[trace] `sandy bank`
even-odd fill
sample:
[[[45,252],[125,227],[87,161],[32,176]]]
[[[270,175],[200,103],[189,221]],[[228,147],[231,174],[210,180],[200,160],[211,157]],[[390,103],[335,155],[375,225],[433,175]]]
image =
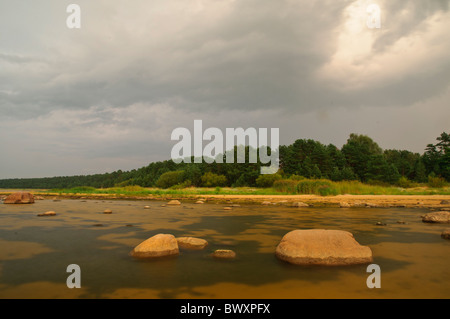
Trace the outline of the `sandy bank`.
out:
[[[329,196],[307,195],[222,195],[218,194],[210,195],[151,195],[143,196],[104,194],[44,194],[40,192],[36,192],[37,199],[86,199],[110,199],[133,200],[158,200],[162,201],[176,199],[186,202],[194,202],[200,199],[204,199],[207,203],[228,204],[232,203],[249,204],[278,205],[284,205],[289,206],[297,202],[302,202],[315,207],[339,207],[343,206],[362,207],[413,207],[445,209],[450,208],[450,204],[442,204],[442,200],[450,202],[450,195],[345,195]],[[12,192],[0,192],[0,197],[8,194]]]

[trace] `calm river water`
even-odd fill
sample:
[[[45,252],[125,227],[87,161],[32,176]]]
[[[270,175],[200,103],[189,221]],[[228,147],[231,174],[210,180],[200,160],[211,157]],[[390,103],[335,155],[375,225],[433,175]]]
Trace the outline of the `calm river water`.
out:
[[[243,205],[230,211],[223,210],[224,205],[183,203],[175,207],[161,207],[162,202],[149,201],[63,200],[58,202],[43,200],[31,205],[0,205],[0,298],[450,298],[450,241],[441,238],[440,233],[450,225],[424,224],[419,216],[429,211],[425,209],[389,209],[363,208],[341,209]],[[373,249],[374,263],[381,267],[381,289],[368,289],[366,265],[339,267],[307,267],[290,265],[275,258],[274,251],[282,236],[293,229],[336,229],[350,231],[358,242]],[[181,251],[181,255],[169,259],[145,261],[132,259],[128,254],[140,242],[158,233],[169,233],[177,236],[190,236],[205,238],[211,244],[201,251]],[[66,287],[67,267],[71,264],[78,264],[81,269],[81,289],[70,289]],[[214,260],[209,254],[216,249],[233,249],[238,257],[231,261]],[[54,210],[58,216],[38,218],[36,214]],[[104,209],[111,209],[114,214],[103,214]],[[387,226],[375,226],[377,221],[384,222]],[[397,224],[400,219],[407,224]]]

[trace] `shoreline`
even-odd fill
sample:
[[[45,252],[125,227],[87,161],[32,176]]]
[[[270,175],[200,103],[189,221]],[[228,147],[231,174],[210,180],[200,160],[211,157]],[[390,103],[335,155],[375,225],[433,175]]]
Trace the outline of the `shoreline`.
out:
[[[50,199],[56,200],[65,199],[100,200],[137,200],[166,201],[175,199],[194,203],[201,199],[206,203],[225,204],[245,204],[268,205],[291,206],[295,203],[301,202],[307,204],[312,207],[335,207],[348,208],[352,207],[385,208],[422,208],[450,210],[450,195],[348,195],[323,196],[315,195],[240,195],[224,194],[204,195],[200,194],[192,195],[175,194],[167,195],[148,195],[144,196],[140,195],[110,194],[74,194],[42,193],[38,191],[29,191],[34,195],[37,200]],[[0,198],[9,195],[15,191],[8,191],[6,192],[0,192]]]

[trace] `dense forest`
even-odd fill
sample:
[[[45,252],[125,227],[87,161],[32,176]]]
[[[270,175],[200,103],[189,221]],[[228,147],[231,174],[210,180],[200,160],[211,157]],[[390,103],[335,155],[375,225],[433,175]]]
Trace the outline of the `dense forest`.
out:
[[[304,178],[317,179],[328,179],[333,181],[358,180],[365,183],[399,185],[407,188],[410,183],[428,183],[430,179],[443,182],[450,181],[450,135],[444,132],[436,139],[436,143],[427,145],[422,155],[405,150],[383,150],[368,136],[355,134],[351,134],[345,145],[340,149],[331,144],[325,145],[317,141],[300,139],[287,146],[279,146],[279,170],[277,174],[267,175],[260,175],[261,164],[259,160],[254,164],[228,163],[175,163],[171,160],[151,163],[147,166],[129,171],[120,170],[110,173],[90,175],[40,178],[8,179],[0,180],[0,188],[41,188],[46,189],[69,188],[81,186],[89,186],[97,188],[106,188],[120,186],[138,185],[144,187],[184,187],[195,186],[200,187],[233,186],[270,187],[277,179],[300,179]]]

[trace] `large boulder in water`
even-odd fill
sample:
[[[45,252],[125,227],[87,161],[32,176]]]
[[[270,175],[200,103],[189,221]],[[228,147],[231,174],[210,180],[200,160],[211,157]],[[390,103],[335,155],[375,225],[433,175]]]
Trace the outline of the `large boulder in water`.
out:
[[[19,193],[14,193],[10,195],[4,199],[4,204],[30,204],[35,202],[32,194],[27,192],[17,192]]]
[[[366,246],[361,246],[354,238],[350,232],[337,230],[312,229],[310,230],[295,230],[288,233],[283,237],[276,249],[276,256],[282,260],[293,264],[302,265],[342,265],[363,264],[372,262],[373,258],[371,249]]]
[[[450,212],[446,211],[439,211],[437,212],[429,213],[424,215],[422,219],[423,222],[430,223],[450,223]]]
[[[132,250],[131,255],[138,258],[150,258],[177,255],[179,254],[179,250],[178,243],[176,239],[173,235],[169,234],[158,234],[141,243]]]

